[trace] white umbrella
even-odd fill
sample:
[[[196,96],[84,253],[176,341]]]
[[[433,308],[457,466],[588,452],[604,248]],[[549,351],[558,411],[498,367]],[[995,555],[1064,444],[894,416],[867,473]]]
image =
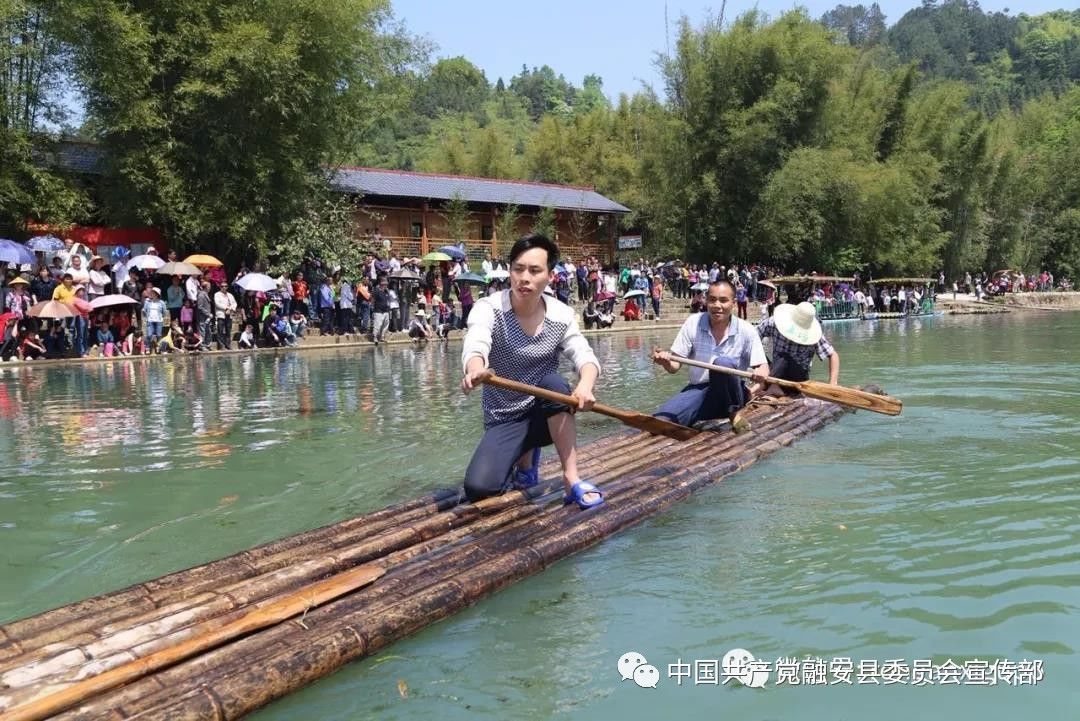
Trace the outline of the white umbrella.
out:
[[[203,271],[191,264],[179,261],[172,261],[164,264],[156,270],[156,274],[169,275],[192,276],[201,276]]]
[[[696,291],[706,291],[710,285],[704,282],[700,282],[691,286],[691,290]]]
[[[91,308],[96,309],[113,306],[124,305],[138,305],[138,301],[128,296],[120,294],[110,294],[95,298],[90,302]]]
[[[509,278],[509,271],[502,269],[496,269],[487,274],[488,279],[500,280],[504,280]]]
[[[126,264],[127,268],[135,267],[141,270],[149,269],[156,270],[165,264],[165,260],[156,255],[144,254],[130,259]]]
[[[645,291],[637,289],[632,290],[624,294],[623,298],[625,299],[633,297],[645,296],[647,295]]]
[[[260,273],[248,273],[235,282],[246,291],[265,292],[276,290],[278,287],[277,281],[270,276]]]

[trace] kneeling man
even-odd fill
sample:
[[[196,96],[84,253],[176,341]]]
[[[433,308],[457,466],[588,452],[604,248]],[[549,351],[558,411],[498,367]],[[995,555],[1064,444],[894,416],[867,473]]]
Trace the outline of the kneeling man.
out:
[[[725,280],[709,284],[705,301],[706,313],[694,313],[685,321],[671,347],[670,352],[654,349],[652,359],[670,373],[676,373],[682,365],[671,358],[675,355],[740,370],[753,370],[755,382],[762,382],[769,374],[769,368],[760,338],[754,326],[746,321],[733,316],[735,290],[730,282]],[[749,431],[751,426],[739,413],[749,398],[739,376],[692,367],[689,371],[689,384],[662,405],[654,415],[686,426],[699,421],[723,417],[730,418],[734,433]]]

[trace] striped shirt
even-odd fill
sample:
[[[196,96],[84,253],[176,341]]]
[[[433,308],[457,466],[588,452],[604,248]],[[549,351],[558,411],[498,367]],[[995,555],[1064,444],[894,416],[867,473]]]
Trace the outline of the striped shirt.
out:
[[[698,313],[690,315],[680,329],[670,349],[674,354],[695,360],[711,363],[718,357],[731,358],[739,369],[745,370],[767,363],[760,336],[751,324],[734,316],[730,317],[729,323],[724,336],[718,343],[713,336],[708,313]],[[689,383],[698,384],[707,382],[709,371],[703,368],[689,367]]]
[[[579,329],[575,314],[568,306],[551,297],[544,297],[546,315],[536,336],[530,336],[522,329],[511,306],[509,290],[477,300],[470,313],[462,356],[462,365],[465,370],[471,357],[477,356],[484,359],[487,367],[501,377],[536,386],[545,376],[558,370],[559,354],[566,354],[579,374],[585,365],[591,363],[599,370],[600,365],[593,351]],[[528,415],[535,401],[534,397],[488,385],[484,385],[482,401],[485,427],[518,420]]]

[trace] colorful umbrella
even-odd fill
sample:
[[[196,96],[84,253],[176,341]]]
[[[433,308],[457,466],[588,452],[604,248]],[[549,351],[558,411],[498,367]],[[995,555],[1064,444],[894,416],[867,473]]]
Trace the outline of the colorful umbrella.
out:
[[[55,252],[65,249],[64,241],[54,236],[47,235],[33,238],[26,242],[26,247],[32,251],[49,252]]]
[[[205,254],[194,254],[196,255],[191,255],[184,259],[184,263],[202,267],[220,267],[224,265],[222,262],[213,256]]]
[[[276,290],[278,287],[276,280],[269,276],[261,273],[248,273],[236,281],[236,284],[246,291],[265,292]]]
[[[7,239],[0,239],[0,261],[6,262],[12,265],[33,264],[37,261],[34,254],[28,247]]]
[[[483,276],[473,273],[461,273],[454,280],[455,283],[462,283],[480,286],[486,286],[489,281]]]
[[[464,261],[466,258],[465,252],[457,246],[449,245],[441,248],[437,251],[449,256],[448,260]]]
[[[202,276],[202,271],[193,265],[183,262],[174,261],[166,263],[157,269],[156,273],[164,275],[197,276]]]
[[[450,255],[439,251],[434,251],[427,254],[421,259],[422,263],[429,263],[447,261],[453,260]]]
[[[126,264],[128,268],[134,267],[143,270],[149,269],[156,270],[165,264],[165,260],[156,255],[145,254],[134,257]]]
[[[95,298],[90,303],[90,307],[95,310],[106,307],[122,305],[138,305],[138,301],[128,296],[120,294],[110,294]]]
[[[50,300],[40,302],[30,307],[28,314],[33,317],[58,319],[75,317],[76,313],[73,307],[64,303],[57,301]]]

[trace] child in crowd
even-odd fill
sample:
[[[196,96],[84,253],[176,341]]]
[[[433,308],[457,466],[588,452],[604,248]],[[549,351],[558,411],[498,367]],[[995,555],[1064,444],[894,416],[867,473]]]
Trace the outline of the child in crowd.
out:
[[[98,326],[95,333],[95,343],[99,348],[102,356],[107,357],[112,357],[115,353],[115,338],[106,320],[103,318],[98,321]]]
[[[255,346],[255,338],[253,325],[250,323],[246,323],[243,330],[240,335],[239,342],[239,347],[242,349],[253,349]]]
[[[183,305],[180,310],[179,320],[182,328],[185,332],[194,325],[194,309],[190,299],[185,299]]]
[[[39,337],[36,329],[30,328],[25,334],[19,346],[19,357],[24,360],[34,360],[45,357],[47,352],[45,347]]]

